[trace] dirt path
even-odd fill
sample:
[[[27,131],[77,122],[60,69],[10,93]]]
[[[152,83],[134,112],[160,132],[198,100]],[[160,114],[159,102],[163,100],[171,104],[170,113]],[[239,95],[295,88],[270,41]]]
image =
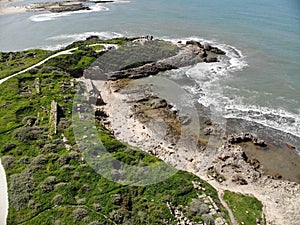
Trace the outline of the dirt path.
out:
[[[72,51],[77,50],[77,48],[73,48],[71,49],[70,49],[62,51],[50,56],[47,58],[41,61],[40,62],[33,65],[14,74],[0,80],[0,84],[1,84],[6,81],[16,76],[26,72],[30,70],[43,64],[49,60],[56,57],[60,55],[71,54],[72,54]]]
[[[45,59],[31,66],[16,73],[0,80],[0,85],[4,82],[16,76],[26,72],[45,63],[46,62],[51,59],[61,55],[72,54],[72,52],[78,49],[78,47],[70,49],[67,50],[64,50],[52,55]],[[105,51],[111,48],[117,48],[118,46],[114,44],[94,44],[90,45],[87,45],[90,47],[102,45],[105,48],[100,51]]]
[[[218,192],[218,196],[222,204],[226,209],[228,212],[232,225],[238,225],[238,224],[235,219],[231,209],[230,208],[224,200],[223,198],[224,192],[224,191],[219,189],[217,190]]]

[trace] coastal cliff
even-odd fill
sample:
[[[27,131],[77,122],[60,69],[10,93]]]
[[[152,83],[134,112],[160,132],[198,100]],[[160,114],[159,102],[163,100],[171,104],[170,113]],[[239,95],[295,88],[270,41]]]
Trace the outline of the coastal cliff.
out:
[[[194,41],[172,43],[147,37],[139,38],[123,38],[103,41],[94,37],[86,41],[76,42],[64,49],[65,54],[59,55],[30,70],[12,77],[1,84],[1,103],[4,109],[1,115],[1,159],[7,175],[9,188],[9,205],[8,224],[35,224],[48,220],[55,224],[218,224],[242,223],[249,224],[296,224],[299,220],[297,211],[299,204],[299,183],[272,179],[265,176],[260,169],[262,165],[257,161],[246,156],[239,144],[248,142],[263,148],[268,143],[250,134],[219,136],[213,136],[220,131],[220,127],[212,121],[206,121],[203,132],[213,140],[209,143],[195,132],[194,125],[197,119],[190,109],[183,113],[179,105],[175,105],[157,93],[150,81],[151,76],[160,77],[161,72],[201,63],[214,63],[226,55],[224,51],[208,44]],[[164,181],[147,186],[122,185],[99,174],[89,160],[101,158],[102,148],[97,151],[93,148],[86,152],[82,152],[74,134],[74,119],[84,119],[90,109],[94,110],[90,121],[95,129],[106,150],[118,160],[127,164],[144,167],[166,162],[179,171]],[[28,67],[34,65],[37,58],[44,59],[54,53],[34,51],[30,52],[1,54],[5,72],[4,79],[10,75],[8,71],[16,65],[7,63],[7,59],[14,57],[19,60],[25,56]],[[93,140],[88,131],[89,122],[87,121],[79,132],[82,140]],[[115,162],[113,173],[115,177],[121,180],[123,170]],[[73,100],[77,89],[79,96],[83,96],[84,102],[74,104]],[[214,146],[215,141],[222,144]],[[55,103],[55,111],[51,107]],[[158,178],[164,174],[156,174]],[[23,69],[24,63],[19,69]]]

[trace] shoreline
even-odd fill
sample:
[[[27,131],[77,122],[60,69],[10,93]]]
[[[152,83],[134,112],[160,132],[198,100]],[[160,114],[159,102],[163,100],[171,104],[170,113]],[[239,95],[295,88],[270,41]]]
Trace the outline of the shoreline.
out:
[[[118,79],[118,73],[112,73],[110,78],[116,78],[118,81],[95,81],[95,85],[101,92],[102,98],[107,104],[101,108],[109,116],[107,120],[110,129],[118,139],[145,150],[177,168],[183,170],[191,172],[209,183],[221,193],[224,190],[228,190],[253,195],[263,203],[264,207],[264,212],[267,217],[268,224],[287,223],[292,224],[300,219],[295,213],[300,202],[300,188],[299,184],[293,182],[269,179],[258,172],[247,162],[241,158],[242,151],[239,145],[233,144],[230,148],[225,140],[220,148],[214,148],[214,151],[207,152],[205,148],[200,148],[198,152],[193,152],[193,154],[187,154],[189,148],[180,149],[172,139],[175,134],[171,134],[169,139],[163,139],[167,136],[156,135],[165,129],[161,124],[164,123],[159,116],[151,123],[145,124],[145,121],[141,119],[144,112],[139,107],[142,102],[155,99],[158,104],[150,105],[151,110],[161,112],[160,109],[165,108],[169,111],[175,107],[170,103],[155,97],[155,93],[150,86],[150,91],[145,89],[131,90],[124,90],[124,83]],[[231,160],[239,166],[241,171],[239,175],[244,176],[248,184],[244,185],[234,183],[228,179],[221,182],[217,181],[213,176],[207,174],[207,168],[212,166],[217,169],[232,165],[223,163],[228,159]],[[181,120],[182,124],[185,123],[189,124],[189,116]],[[225,172],[223,173],[231,179],[232,172]],[[130,78],[133,74],[128,74],[124,73],[120,75],[125,75]],[[172,123],[176,117],[171,117],[169,123]],[[201,164],[207,159],[212,159],[212,161]],[[137,111],[131,109],[136,105]],[[149,68],[144,66],[144,71]],[[129,95],[135,94],[133,98]],[[216,138],[223,137],[221,135]],[[236,160],[234,156],[238,156]],[[131,72],[135,69],[134,67]],[[185,145],[179,146],[184,147]]]
[[[20,13],[26,12],[27,10],[25,6],[10,6],[11,3],[13,3],[21,1],[22,0],[2,0],[4,1],[0,1],[0,16],[3,15],[11,14]]]
[[[6,225],[6,220],[8,213],[8,189],[5,170],[2,164],[1,159],[0,160],[0,200],[1,204],[0,211],[0,224],[4,225],[5,223]]]
[[[156,126],[143,123],[138,119],[131,115],[135,114],[131,109],[130,103],[126,99],[131,98],[127,94],[123,94],[120,89],[113,85],[113,81],[103,82],[105,81],[96,81],[96,86],[101,92],[101,97],[106,104],[103,108],[104,112],[109,116],[105,124],[109,124],[108,128],[113,132],[116,138],[127,143],[138,147],[145,151],[150,153],[170,164],[176,168],[190,172],[196,175],[210,184],[219,192],[227,190],[244,194],[252,195],[262,202],[263,206],[263,211],[266,217],[267,224],[283,224],[287,223],[292,225],[296,225],[300,218],[297,214],[298,207],[300,204],[300,184],[288,181],[271,179],[255,171],[254,167],[245,162],[236,161],[239,165],[242,172],[237,174],[246,177],[250,175],[251,179],[246,178],[248,184],[244,185],[234,183],[230,178],[233,172],[224,173],[227,177],[225,181],[219,182],[213,177],[209,175],[207,168],[209,165],[204,165],[199,169],[200,162],[213,156],[214,160],[210,164],[216,168],[223,167],[225,164],[219,159],[224,151],[223,146],[212,153],[203,151],[197,152],[197,155],[187,156],[185,151],[179,152],[171,148],[172,143],[168,141],[162,140],[158,135],[153,135],[153,131],[157,130]],[[236,153],[241,148],[237,145],[232,148],[227,149],[231,161]],[[174,157],[175,153],[180,155],[181,163]],[[254,178],[257,174],[258,178]],[[119,115],[123,115],[121,118]]]

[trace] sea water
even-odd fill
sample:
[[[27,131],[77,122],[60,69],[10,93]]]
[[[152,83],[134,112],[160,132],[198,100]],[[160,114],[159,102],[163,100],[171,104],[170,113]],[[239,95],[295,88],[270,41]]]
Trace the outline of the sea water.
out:
[[[181,86],[192,94],[197,102],[210,109],[215,114],[229,120],[236,119],[254,123],[283,133],[288,137],[293,136],[286,142],[300,143],[294,140],[300,137],[300,2],[296,0],[209,0],[174,0],[170,1],[156,0],[133,0],[93,5],[92,10],[66,13],[32,12],[0,16],[0,51],[12,51],[31,48],[57,49],[75,40],[83,39],[91,35],[98,35],[102,38],[108,38],[122,36],[136,36],[150,34],[157,38],[174,39],[193,39],[210,43],[217,46],[226,51],[227,57],[217,63],[207,64],[201,64],[167,73],[170,79],[187,79]],[[25,0],[17,4],[24,4],[35,2]]]

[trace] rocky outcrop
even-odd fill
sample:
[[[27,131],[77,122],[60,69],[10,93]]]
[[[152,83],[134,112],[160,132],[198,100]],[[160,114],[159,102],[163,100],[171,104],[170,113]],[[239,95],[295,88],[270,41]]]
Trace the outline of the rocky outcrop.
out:
[[[28,7],[26,8],[32,11],[49,11],[55,13],[65,12],[69,12],[83,10],[90,10],[90,8],[86,5],[83,3],[86,1],[64,1],[60,2],[49,2],[37,3],[26,6]]]
[[[219,153],[213,162],[212,165],[209,169],[210,175],[215,178],[218,182],[222,182],[228,179],[235,183],[242,185],[246,185],[246,184],[255,182],[261,177],[261,173],[255,169],[255,167],[248,162],[248,158],[240,146],[224,143],[219,149]]]
[[[251,142],[256,145],[263,147],[267,146],[264,140],[262,140],[252,135],[252,134],[247,133],[245,134],[235,134],[224,137],[223,144],[218,150],[218,153],[210,168],[208,169],[208,173],[213,177],[219,182],[222,182],[228,179],[237,184],[242,185],[246,185],[249,183],[257,182],[262,175],[261,171],[259,170],[261,167],[260,163],[257,159],[249,158],[238,144],[245,142]]]
[[[155,61],[145,62],[139,62],[133,63],[134,67],[130,66],[129,68],[125,67],[117,71],[113,71],[108,73],[104,73],[104,69],[99,68],[98,77],[107,77],[108,80],[116,80],[125,78],[136,79],[158,74],[159,72],[163,72],[168,70],[177,69],[183,67],[194,65],[202,62],[207,63],[211,63],[218,62],[218,56],[226,53],[220,49],[207,44],[203,45],[199,42],[191,40],[186,42],[186,44],[182,44],[182,42],[175,44],[179,49],[178,54]],[[146,42],[150,42],[152,41],[144,38],[136,39],[134,43],[140,43],[142,46]],[[88,72],[85,73],[88,74]]]
[[[125,78],[130,78],[134,79],[146,77],[157,74],[160,72],[161,72],[173,69],[177,69],[177,67],[170,64],[168,64],[160,62],[154,62],[156,63],[151,63],[144,65],[143,66],[131,69],[118,71],[114,72],[108,74],[108,79],[111,80],[115,80]]]
[[[256,137],[249,133],[244,133],[246,134],[237,134],[231,135],[226,138],[226,141],[231,144],[237,144],[245,142],[253,142],[253,144],[262,147],[266,147],[267,145],[265,141]]]

